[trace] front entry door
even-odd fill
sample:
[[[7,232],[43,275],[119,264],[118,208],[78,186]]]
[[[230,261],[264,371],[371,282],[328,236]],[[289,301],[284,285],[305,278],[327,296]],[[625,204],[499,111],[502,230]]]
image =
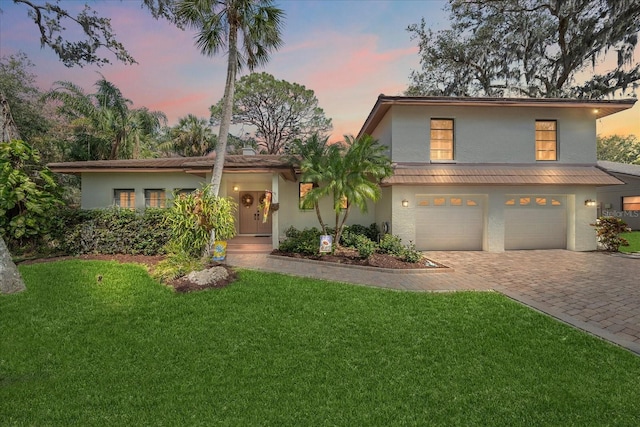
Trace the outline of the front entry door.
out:
[[[265,196],[265,191],[245,191],[240,194],[239,214],[240,220],[239,234],[271,235],[272,226],[271,225],[271,215],[269,215],[266,222],[263,222],[263,209],[260,207]]]

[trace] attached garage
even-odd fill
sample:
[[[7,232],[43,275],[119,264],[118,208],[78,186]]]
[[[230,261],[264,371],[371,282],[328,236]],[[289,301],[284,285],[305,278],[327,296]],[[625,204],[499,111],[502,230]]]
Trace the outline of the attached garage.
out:
[[[507,196],[505,203],[505,250],[532,249],[567,249],[567,220],[566,197],[562,196],[530,195],[519,195],[517,196]]]
[[[416,222],[415,226],[416,232],[416,249],[421,250],[483,250],[484,217],[483,196],[445,195],[417,195],[416,200]]]

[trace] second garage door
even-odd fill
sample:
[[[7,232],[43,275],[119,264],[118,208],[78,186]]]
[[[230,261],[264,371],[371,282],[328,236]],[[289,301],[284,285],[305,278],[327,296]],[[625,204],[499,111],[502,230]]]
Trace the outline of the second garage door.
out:
[[[507,197],[505,204],[505,250],[528,249],[565,249],[567,229],[566,222],[566,198],[561,196],[546,196],[524,195]]]
[[[421,250],[482,250],[483,244],[484,217],[481,196],[435,195],[417,195],[416,200],[416,249]]]

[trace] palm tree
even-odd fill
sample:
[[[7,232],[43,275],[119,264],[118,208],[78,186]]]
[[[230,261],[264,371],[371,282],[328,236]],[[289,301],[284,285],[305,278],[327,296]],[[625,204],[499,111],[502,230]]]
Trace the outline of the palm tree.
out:
[[[228,57],[223,109],[216,150],[216,156],[212,175],[211,190],[214,195],[218,195],[222,174],[231,119],[237,72],[245,65],[252,72],[256,66],[262,65],[268,62],[270,52],[281,45],[281,24],[284,14],[282,10],[274,6],[272,0],[182,0],[177,7],[176,18],[181,22],[197,31],[196,44],[204,55],[213,56],[226,48]]]
[[[128,108],[132,101],[124,97],[119,88],[102,76],[95,84],[97,92],[93,94],[86,94],[82,88],[68,81],[59,81],[55,83],[57,87],[44,95],[45,99],[60,102],[58,110],[71,119],[75,132],[75,141],[83,147],[87,146],[86,155],[87,159],[111,159],[139,157],[140,145],[159,132],[162,123],[166,123],[166,117],[164,113],[157,111],[150,111],[145,107],[134,109]]]
[[[299,163],[301,171],[301,182],[313,183],[317,183],[326,179],[325,173],[329,164],[335,161],[329,159],[335,157],[336,153],[332,153],[339,148],[327,145],[328,137],[320,138],[318,134],[314,134],[312,137],[305,141],[299,140],[294,141],[289,157],[290,162],[294,164]],[[327,234],[326,224],[323,221],[319,207],[319,200],[326,196],[326,192],[317,191],[306,194],[303,203],[313,205],[323,234]]]
[[[140,108],[132,110],[131,109],[126,119],[127,127],[126,139],[127,137],[127,150],[133,143],[133,149],[132,158],[136,159],[140,157],[140,153],[141,145],[149,145],[152,137],[157,136],[163,126],[166,126],[167,118],[163,112],[157,111],[151,111],[145,107]]]
[[[302,162],[301,167],[303,179],[307,179],[319,185],[307,193],[304,201],[312,202],[317,205],[319,200],[328,196],[332,197],[332,206],[335,213],[335,229],[334,242],[338,244],[350,212],[353,206],[357,206],[362,212],[368,212],[367,200],[376,201],[381,197],[379,182],[392,174],[391,160],[386,155],[387,148],[369,135],[365,135],[359,138],[345,135],[345,145],[332,144],[328,146],[324,155],[319,159],[312,157]],[[326,235],[325,226],[321,224]]]
[[[215,147],[215,137],[212,132],[207,119],[199,118],[192,114],[188,114],[188,116],[180,118],[178,124],[174,126],[170,129],[168,134],[169,140],[159,147],[162,151],[175,153],[185,157],[198,156],[206,156]]]

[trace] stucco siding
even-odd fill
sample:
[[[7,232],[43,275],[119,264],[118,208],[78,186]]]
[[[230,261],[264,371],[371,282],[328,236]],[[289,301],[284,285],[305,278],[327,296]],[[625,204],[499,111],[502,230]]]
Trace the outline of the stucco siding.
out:
[[[106,208],[114,205],[114,189],[135,189],[135,209],[145,209],[145,189],[165,189],[168,199],[175,189],[192,188],[199,188],[204,181],[201,177],[179,173],[82,173],[82,190],[81,205],[82,209],[95,209]]]
[[[585,109],[557,109],[488,107],[424,106],[405,106],[401,105],[390,108],[393,119],[392,135],[393,139],[392,161],[397,162],[429,162],[430,118],[447,118],[454,119],[454,160],[463,163],[535,163],[535,120],[557,120],[557,163],[596,163],[595,140],[595,120],[590,111]]]

